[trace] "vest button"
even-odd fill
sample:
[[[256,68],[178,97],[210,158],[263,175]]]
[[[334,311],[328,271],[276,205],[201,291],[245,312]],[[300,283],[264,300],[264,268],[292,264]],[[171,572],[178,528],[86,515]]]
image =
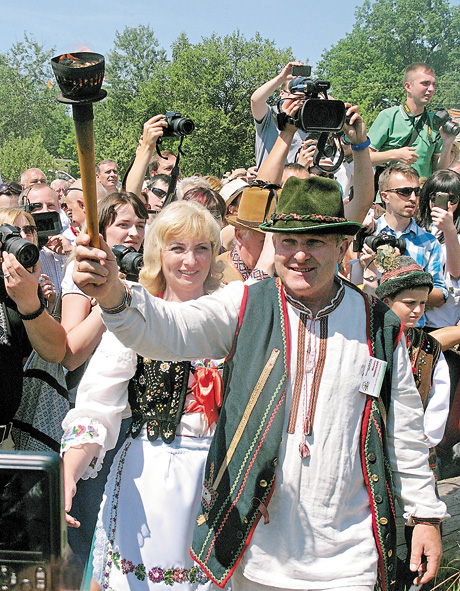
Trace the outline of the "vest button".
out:
[[[388,557],[391,557],[393,553],[392,549],[391,551],[390,549],[388,552]]]
[[[388,523],[388,519],[385,517],[383,517],[379,519],[379,523],[382,525],[387,525]]]
[[[278,459],[276,456],[272,461],[272,463],[273,467],[277,467],[278,463]]]
[[[383,501],[383,499],[381,495],[377,494],[376,496],[375,494],[375,499],[376,503],[381,504]]]
[[[368,457],[369,462],[374,463],[376,462],[376,455],[372,452],[370,452],[367,457]]]
[[[243,540],[244,535],[242,531],[237,531],[236,534],[237,538],[241,540],[242,538]]]
[[[266,480],[260,480],[259,485],[260,483],[260,486],[264,488],[268,486],[268,484]]]
[[[372,474],[371,479],[372,481],[377,482],[379,481],[379,476],[376,474]]]
[[[245,517],[244,516],[242,520],[244,524],[247,524],[248,523],[248,519]]]

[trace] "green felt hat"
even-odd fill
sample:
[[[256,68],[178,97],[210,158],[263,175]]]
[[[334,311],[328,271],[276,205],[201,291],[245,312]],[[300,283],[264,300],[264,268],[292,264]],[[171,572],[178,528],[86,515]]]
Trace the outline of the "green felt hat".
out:
[[[313,176],[306,179],[300,179],[291,175],[286,182],[282,190],[276,210],[267,221],[259,226],[262,230],[271,232],[337,234],[354,235],[362,226],[358,223],[348,221],[344,216],[344,210],[341,192],[338,183],[334,180]]]
[[[417,264],[415,260],[408,256],[403,255],[395,258],[392,270],[388,270],[382,277],[379,285],[375,291],[376,296],[382,300],[386,297],[394,298],[400,292],[406,289],[416,289],[422,287],[428,287],[430,293],[433,288],[433,279],[431,274],[423,270],[421,266]]]

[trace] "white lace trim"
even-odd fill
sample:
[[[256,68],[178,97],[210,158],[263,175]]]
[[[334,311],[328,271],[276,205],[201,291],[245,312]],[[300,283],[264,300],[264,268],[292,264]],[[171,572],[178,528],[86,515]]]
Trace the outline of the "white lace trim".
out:
[[[107,438],[107,429],[101,422],[95,419],[85,418],[80,418],[70,423],[63,435],[61,441],[61,456],[72,447],[78,447],[87,443],[96,443],[101,446],[98,454],[93,459],[83,475],[81,479],[85,480],[96,477],[102,466],[103,461],[106,452],[105,445]]]

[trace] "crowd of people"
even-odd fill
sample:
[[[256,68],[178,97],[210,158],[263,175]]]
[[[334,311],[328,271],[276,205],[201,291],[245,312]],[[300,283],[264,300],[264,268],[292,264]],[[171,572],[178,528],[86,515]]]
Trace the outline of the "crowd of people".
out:
[[[460,145],[453,134],[437,127],[428,108],[435,90],[435,71],[426,63],[411,64],[404,73],[405,103],[382,111],[368,131],[357,107],[345,102],[343,133],[330,138],[331,151],[318,154],[319,137],[293,124],[307,97],[294,86],[293,61],[250,98],[256,133],[254,166],[227,172],[220,178],[199,173],[183,179],[175,153],[158,147],[167,123],[162,113],[146,121],[130,167],[120,179],[116,162],[106,159],[96,165],[100,249],[89,244],[82,181],[49,180],[35,167],[0,185],[0,239],[2,246],[0,353],[4,367],[0,445],[24,449],[11,430],[28,430],[28,450],[60,449],[64,466],[65,508],[71,549],[101,590],[228,588],[247,591],[306,590],[401,590],[428,582],[436,572],[442,551],[440,527],[448,512],[436,492],[436,480],[460,474],[460,326],[460,215]],[[22,366],[32,352],[65,374],[69,412],[48,418],[59,426],[57,441],[33,420],[28,426],[15,415],[28,401]],[[396,551],[396,499],[407,523],[407,559],[399,562]],[[37,257],[29,266],[19,247],[35,246]],[[278,106],[266,102],[280,88]]]

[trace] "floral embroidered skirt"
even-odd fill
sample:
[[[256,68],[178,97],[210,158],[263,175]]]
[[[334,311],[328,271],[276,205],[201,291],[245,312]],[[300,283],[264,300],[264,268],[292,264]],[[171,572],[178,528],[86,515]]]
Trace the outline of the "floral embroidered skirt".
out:
[[[196,590],[205,591],[218,588],[191,558],[189,552],[198,508],[200,503],[204,468],[211,437],[200,438],[177,436],[172,444],[168,445],[160,441],[149,443],[144,430],[136,439],[128,438],[113,461],[97,523],[93,556],[93,577],[104,590],[120,591],[131,590],[159,591],[173,587],[181,591]]]

